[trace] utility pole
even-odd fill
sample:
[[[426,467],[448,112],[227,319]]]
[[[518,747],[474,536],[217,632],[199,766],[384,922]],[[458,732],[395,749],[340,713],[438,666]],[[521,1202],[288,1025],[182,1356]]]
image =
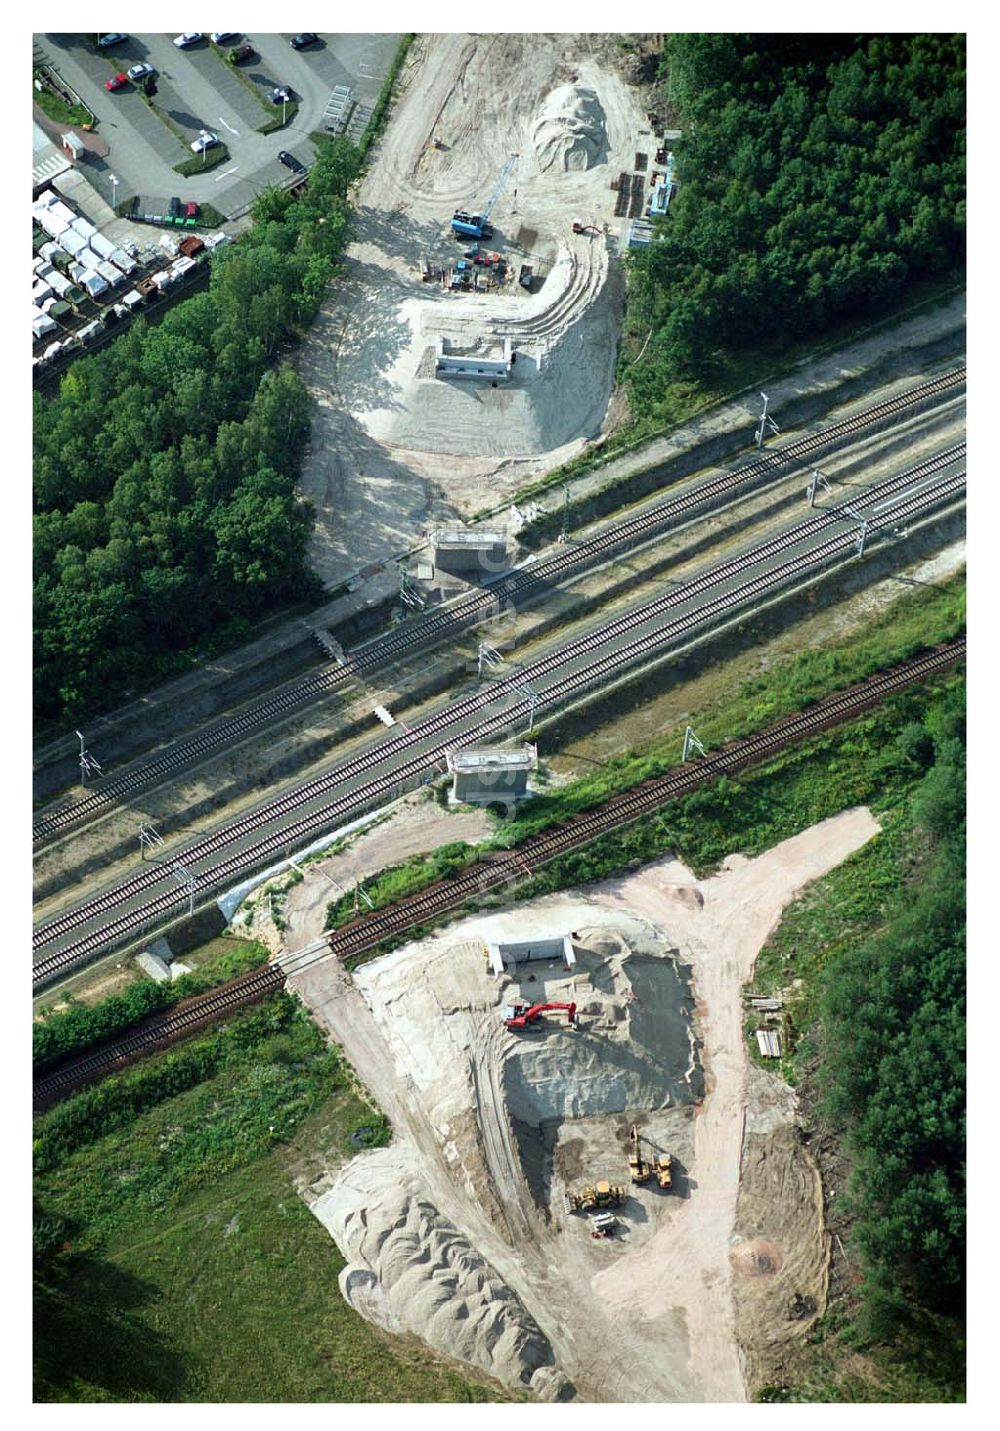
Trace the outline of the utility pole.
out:
[[[814,507],[817,488],[820,484],[828,495],[832,495],[832,489],[826,477],[817,469],[813,469],[811,480],[806,490],[807,499],[810,507]]]
[[[418,595],[412,588],[409,575],[402,561],[398,565],[400,580],[400,599],[402,604],[412,609],[421,609],[424,603]]]
[[[768,415],[768,395],[763,392],[759,393],[763,400],[763,409],[755,436],[756,447],[760,450],[766,433],[780,434],[780,430],[777,425]]]
[[[534,718],[537,696],[534,688],[527,684],[523,686],[516,686],[515,688],[520,695],[528,699],[529,707],[528,725],[525,734],[528,734],[533,728],[534,722]]]
[[[842,510],[860,525],[860,529],[856,554],[860,558],[864,553],[870,523],[868,518],[862,515],[849,506],[845,505]]]
[[[496,649],[485,642],[480,642],[478,648],[478,675],[481,680],[483,674],[484,662],[492,668],[503,663],[503,657]]]
[[[696,750],[704,758],[706,754],[704,746],[695,734],[692,727],[690,725],[686,727],[683,746],[682,759],[682,763],[687,762],[692,750]]]
[[[162,845],[163,840],[151,823],[150,825],[141,825],[138,836],[140,845],[140,859],[145,860],[145,853],[147,849],[152,850],[155,846]]]
[[[563,544],[567,539],[568,535],[568,519],[569,497],[568,484],[564,483],[563,488],[564,501],[563,506],[562,523],[558,541]]]
[[[314,871],[323,878],[333,887],[346,897],[348,892],[339,882],[322,869]],[[369,897],[364,891],[359,880],[354,887],[354,900],[356,913],[358,908],[358,893],[360,888],[361,897],[362,895],[371,910],[375,907]],[[287,862],[291,867],[304,876],[306,872],[290,855]]]
[[[196,875],[180,862],[171,864],[170,869],[176,880],[187,890],[189,898],[189,915],[193,915],[194,909],[194,895],[198,882]]]
[[[86,788],[88,776],[94,772],[101,774],[102,770],[98,761],[86,750],[84,735],[77,729],[75,732],[79,739],[80,743],[79,761],[81,773],[81,784]]]

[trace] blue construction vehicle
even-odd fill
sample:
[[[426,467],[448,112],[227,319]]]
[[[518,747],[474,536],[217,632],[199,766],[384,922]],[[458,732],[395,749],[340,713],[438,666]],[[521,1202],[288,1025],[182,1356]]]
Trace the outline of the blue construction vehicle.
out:
[[[457,237],[471,237],[477,239],[490,239],[494,232],[488,221],[493,208],[503,192],[517,162],[519,156],[515,154],[508,160],[482,213],[474,214],[466,210],[456,210],[451,221],[451,230]]]

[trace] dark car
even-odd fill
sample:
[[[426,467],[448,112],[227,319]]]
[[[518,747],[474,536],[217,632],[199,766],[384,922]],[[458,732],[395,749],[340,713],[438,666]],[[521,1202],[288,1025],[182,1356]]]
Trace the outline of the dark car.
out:
[[[318,43],[319,39],[318,34],[310,32],[293,35],[290,40],[291,46],[298,51]]]
[[[174,217],[182,215],[182,202],[179,197],[171,197],[169,201],[168,210],[169,214]]]
[[[129,38],[128,34],[115,32],[108,32],[100,35],[97,41],[98,46],[102,48],[109,48],[125,42]]]
[[[105,89],[111,92],[115,92],[128,86],[129,82],[127,75],[124,73],[119,73],[105,81]]]
[[[277,155],[278,160],[285,166],[294,172],[298,173],[302,173],[306,172],[306,166],[301,163],[295,156],[286,151],[282,150]]]
[[[256,52],[252,44],[246,42],[233,48],[228,51],[227,58],[230,63],[235,65],[247,60],[253,58]]]

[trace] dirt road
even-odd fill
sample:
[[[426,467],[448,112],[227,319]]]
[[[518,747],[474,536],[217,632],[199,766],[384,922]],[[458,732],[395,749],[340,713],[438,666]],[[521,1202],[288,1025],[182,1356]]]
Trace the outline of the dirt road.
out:
[[[878,825],[866,809],[854,809],[817,825],[752,861],[733,855],[716,878],[698,882],[677,860],[654,865],[600,895],[600,901],[656,916],[669,926],[691,956],[708,1091],[695,1125],[696,1193],[677,1221],[641,1250],[641,1272],[627,1256],[595,1281],[595,1292],[619,1307],[638,1307],[645,1317],[663,1316],[669,1308],[683,1308],[691,1340],[693,1366],[711,1401],[743,1399],[743,1376],[735,1333],[729,1246],[735,1224],[746,1097],[747,1063],[743,1041],[741,990],[751,974],[756,955],[775,926],[785,905],[807,882],[830,870],[877,833]]]

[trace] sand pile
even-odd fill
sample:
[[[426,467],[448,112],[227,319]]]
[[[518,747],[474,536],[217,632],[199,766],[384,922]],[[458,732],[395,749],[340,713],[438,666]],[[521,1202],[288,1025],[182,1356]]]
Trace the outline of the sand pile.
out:
[[[583,172],[602,162],[607,150],[606,120],[603,108],[595,90],[585,85],[564,85],[553,90],[541,106],[532,133],[532,138],[539,165],[543,172],[555,167],[567,172]]]
[[[360,1156],[346,1167],[334,1186],[313,1205],[314,1214],[329,1228],[348,1263],[338,1279],[343,1296],[359,1314],[390,1332],[416,1334],[442,1353],[467,1362],[506,1383],[527,1388],[542,1399],[557,1399],[567,1386],[557,1369],[550,1342],[513,1292],[460,1231],[445,1218],[430,1199],[409,1152],[398,1146]]]
[[[586,931],[581,931],[577,971],[560,998],[577,995],[578,1014],[575,1026],[564,1024],[560,1014],[549,1015],[543,1027],[507,1036],[503,1073],[504,1096],[512,1116],[528,1124],[690,1104],[703,1097],[703,1081],[692,1024],[693,1004],[684,967],[667,955],[652,956],[630,950],[621,935],[603,930],[592,939],[602,950],[594,950]],[[517,997],[532,997],[524,988]]]

